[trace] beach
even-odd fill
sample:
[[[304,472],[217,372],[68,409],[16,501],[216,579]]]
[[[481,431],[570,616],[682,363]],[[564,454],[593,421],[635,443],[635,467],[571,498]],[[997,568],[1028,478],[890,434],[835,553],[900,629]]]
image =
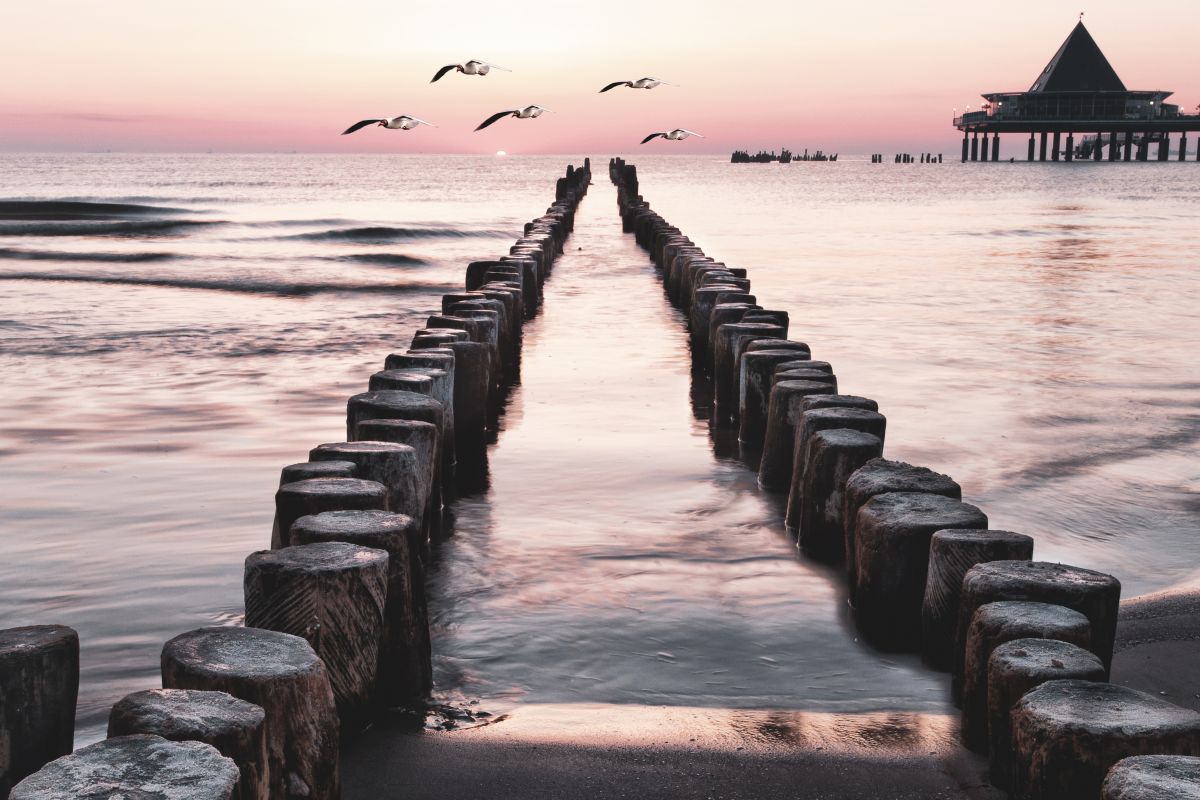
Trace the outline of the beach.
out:
[[[490,485],[453,503],[445,536],[433,545],[429,584],[437,703],[473,715],[472,729],[411,734],[404,721],[378,725],[346,749],[347,796],[452,789],[428,778],[468,759],[454,792],[560,792],[586,778],[593,796],[617,796],[652,771],[661,796],[749,796],[756,785],[726,774],[750,770],[775,790],[795,784],[797,772],[831,796],[869,796],[882,769],[895,783],[887,796],[986,797],[979,760],[959,749],[944,679],[910,656],[878,652],[855,637],[840,574],[799,554],[780,523],[779,498],[763,492],[726,431],[713,430],[679,313],[668,305],[648,260],[621,231],[609,188],[598,186],[581,205],[577,227],[546,288],[545,310],[526,326],[521,384],[511,393],[489,456]],[[343,404],[460,281],[464,262],[493,255],[538,208],[562,159],[392,159],[386,165],[427,181],[418,199],[328,197],[344,171],[380,167],[331,157],[261,159],[259,181],[247,178],[247,157],[204,159],[137,192],[161,161],[78,156],[45,181],[5,186],[9,214],[0,224],[0,291],[7,292],[3,368],[19,378],[5,395],[5,414],[23,423],[7,432],[0,469],[20,501],[0,511],[6,528],[29,533],[6,544],[1,599],[14,625],[54,618],[81,630],[84,648],[78,743],[99,739],[110,704],[127,692],[158,685],[158,650],[168,637],[195,626],[241,622],[241,558],[268,543],[278,468],[343,435]],[[1158,175],[1168,187],[1152,196],[1140,188],[1151,165],[1090,170],[1069,189],[1047,172],[1000,165],[982,188],[972,166],[916,166],[906,175],[864,162],[731,166],[714,158],[640,160],[657,205],[727,263],[752,269],[758,295],[792,314],[793,333],[836,366],[843,391],[875,397],[889,418],[888,455],[951,473],[994,526],[1034,534],[1037,557],[1117,573],[1126,598],[1187,584],[1195,575],[1196,384],[1189,357],[1197,336],[1187,296],[1194,289],[1191,167]],[[1171,666],[1192,656],[1194,600],[1128,603],[1113,680],[1194,703],[1195,689]],[[447,175],[471,178],[433,203],[429,187],[455,184]],[[45,175],[49,156],[11,174]]]

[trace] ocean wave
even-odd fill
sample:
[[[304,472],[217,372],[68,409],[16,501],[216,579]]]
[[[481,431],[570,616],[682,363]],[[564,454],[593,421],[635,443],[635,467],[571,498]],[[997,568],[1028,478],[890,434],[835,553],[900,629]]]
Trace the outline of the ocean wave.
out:
[[[163,261],[177,258],[176,254],[167,252],[151,252],[119,253],[105,252],[99,253],[81,252],[24,250],[9,248],[0,248],[0,259],[47,261],[113,262],[120,263],[139,263]]]
[[[378,266],[387,266],[391,267],[402,266],[418,266],[430,263],[419,257],[387,253],[359,253],[330,257],[330,260],[341,261],[347,261]]]
[[[487,229],[472,229],[420,227],[367,226],[362,227],[334,229],[290,235],[280,238],[314,241],[347,242],[361,244],[384,244],[404,240],[430,238],[459,238],[497,236],[510,236],[509,232]]]
[[[295,297],[301,297],[324,293],[357,293],[390,294],[435,293],[453,291],[456,287],[445,284],[412,283],[402,284],[377,284],[297,283],[224,279],[160,278],[54,273],[0,273],[0,281],[27,281],[61,283],[81,283],[146,287],[188,289]]]
[[[153,220],[121,221],[96,221],[92,222],[76,221],[56,223],[46,222],[27,224],[0,224],[0,236],[132,236],[174,232],[191,228],[226,224],[222,220],[175,220],[155,219]]]
[[[88,202],[73,200],[10,200],[0,202],[0,219],[9,220],[69,220],[117,218],[136,216],[189,213],[187,209],[128,203],[100,202]]]

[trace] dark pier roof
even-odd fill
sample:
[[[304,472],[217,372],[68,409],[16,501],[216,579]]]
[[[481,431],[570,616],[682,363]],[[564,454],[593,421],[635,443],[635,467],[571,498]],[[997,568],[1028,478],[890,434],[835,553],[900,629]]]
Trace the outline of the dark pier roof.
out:
[[[1091,35],[1080,20],[1028,91],[1033,92],[1089,91],[1122,92],[1127,91],[1125,86]]]

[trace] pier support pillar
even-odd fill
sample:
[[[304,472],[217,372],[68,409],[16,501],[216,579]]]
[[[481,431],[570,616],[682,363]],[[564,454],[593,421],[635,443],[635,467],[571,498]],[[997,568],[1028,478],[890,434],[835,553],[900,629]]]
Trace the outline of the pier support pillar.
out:
[[[1141,140],[1138,143],[1136,155],[1136,159],[1143,162],[1148,160],[1149,144],[1149,135],[1143,132]]]
[[[1131,131],[1126,131],[1124,139],[1123,160],[1127,162],[1131,161],[1133,139],[1133,135]]]
[[[1103,134],[1097,132],[1094,150],[1092,154],[1094,160],[1099,162],[1102,158]]]
[[[1109,137],[1109,161],[1118,161],[1119,145],[1118,134],[1115,132],[1110,132]]]
[[[973,162],[978,160],[978,153],[979,145],[977,132],[973,132],[972,135],[970,153],[970,160]]]
[[[999,160],[999,134],[994,132],[991,152],[992,160],[994,162]]]
[[[1068,132],[1066,143],[1065,160],[1069,162],[1073,161],[1074,157],[1074,142],[1073,133]]]
[[[1031,133],[1029,139],[1028,143],[1028,147],[1027,160],[1031,162],[1035,160],[1035,138],[1033,133]]]
[[[1053,135],[1053,148],[1051,156],[1052,161],[1060,161],[1061,137],[1060,131],[1055,131]]]
[[[980,159],[978,160],[985,162],[989,160],[989,138],[987,133],[985,131],[980,144]]]
[[[962,142],[962,156],[961,160],[965,163],[967,161],[969,153],[969,138],[968,134],[964,130],[964,136]]]
[[[1046,132],[1042,132],[1040,138],[1039,158],[1038,160],[1043,162],[1046,161],[1048,139],[1048,135]]]
[[[1178,161],[1185,161],[1187,153],[1187,138],[1186,133],[1182,133],[1180,138],[1178,150]]]
[[[1169,133],[1164,132],[1159,142],[1158,157],[1159,162],[1168,160],[1169,150]]]

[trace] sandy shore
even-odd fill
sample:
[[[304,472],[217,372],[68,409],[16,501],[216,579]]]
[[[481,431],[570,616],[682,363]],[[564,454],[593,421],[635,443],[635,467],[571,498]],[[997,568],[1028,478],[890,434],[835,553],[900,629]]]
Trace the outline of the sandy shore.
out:
[[[1118,684],[1161,695],[1173,703],[1200,711],[1200,623],[1200,588],[1195,585],[1130,599],[1121,606],[1111,681]]]
[[[450,733],[411,733],[375,729],[349,746],[343,760],[344,797],[351,798],[575,798],[756,798],[922,798],[1002,798],[982,781],[984,760],[963,750],[957,743],[957,718],[946,715],[887,713],[855,715],[583,704],[554,706],[526,706],[498,724]]]
[[[721,798],[896,799],[968,798],[976,800],[1005,797],[984,781],[985,760],[958,745],[958,718],[951,715],[891,713],[841,714],[578,704],[521,706],[516,712],[489,725],[450,732],[420,733],[379,726],[347,745],[342,762],[346,798],[404,798],[414,800],[488,797],[497,800],[551,798]],[[1200,709],[1200,588],[1188,587],[1127,600],[1122,606],[1112,681],[1163,695],[1179,705]]]

